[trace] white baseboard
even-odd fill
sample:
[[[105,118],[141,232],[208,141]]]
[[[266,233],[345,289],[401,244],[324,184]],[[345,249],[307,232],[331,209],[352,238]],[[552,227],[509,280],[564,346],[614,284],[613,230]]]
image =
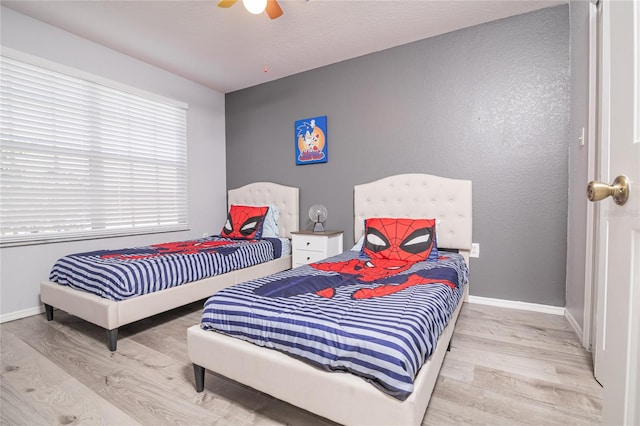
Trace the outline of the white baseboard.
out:
[[[564,316],[566,309],[562,307],[546,305],[524,302],[490,298],[469,295],[468,299],[469,303],[474,303],[494,306],[513,309],[525,310]]]
[[[43,313],[45,310],[43,305],[40,306],[19,311],[13,312],[6,314],[0,315],[0,323],[2,323],[20,319],[39,314]]]
[[[575,332],[578,339],[585,349],[589,350],[589,348],[585,346],[584,338],[583,337],[583,331],[573,316],[569,311],[570,310],[566,310],[565,315],[565,317],[569,323],[573,330]]]

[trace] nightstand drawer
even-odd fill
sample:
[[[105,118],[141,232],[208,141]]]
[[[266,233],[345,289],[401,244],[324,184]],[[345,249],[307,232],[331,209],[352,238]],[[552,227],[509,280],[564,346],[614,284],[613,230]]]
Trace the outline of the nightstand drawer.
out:
[[[298,265],[318,262],[319,261],[325,259],[327,256],[325,251],[315,251],[301,250],[297,250],[293,252],[293,256],[292,261],[293,265]]]
[[[324,231],[320,232],[306,231],[294,231],[292,234],[292,261],[293,267],[299,266],[305,264],[317,262],[343,252],[343,231]]]
[[[293,234],[292,244],[293,250],[319,251],[324,252],[326,249],[326,238],[322,237],[311,236],[305,235],[297,235]]]

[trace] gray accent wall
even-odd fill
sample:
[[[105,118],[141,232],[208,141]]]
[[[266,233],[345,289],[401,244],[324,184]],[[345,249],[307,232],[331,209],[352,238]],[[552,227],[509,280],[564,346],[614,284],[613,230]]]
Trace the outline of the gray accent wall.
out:
[[[418,172],[473,180],[474,241],[480,244],[480,258],[471,259],[471,295],[564,307],[567,251],[567,202],[570,79],[569,8],[565,5],[480,25],[324,67],[226,95],[226,126],[227,186],[231,189],[253,181],[271,181],[300,187],[301,228],[312,226],[305,216],[311,204],[322,203],[329,209],[327,228],[345,230],[345,249],[353,244],[353,186],[394,174]],[[328,122],[328,163],[295,166],[293,121],[326,114]]]

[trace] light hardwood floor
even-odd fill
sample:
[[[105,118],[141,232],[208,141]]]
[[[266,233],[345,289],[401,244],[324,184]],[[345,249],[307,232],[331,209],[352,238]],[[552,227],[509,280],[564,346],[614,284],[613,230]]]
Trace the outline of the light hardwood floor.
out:
[[[1,325],[1,381],[0,424],[5,425],[215,425],[331,425],[328,421],[210,372],[206,374],[204,392],[199,394],[194,391],[192,367],[187,356],[186,327],[198,323],[202,301],[121,328],[117,353],[107,351],[104,330],[57,310],[53,322],[47,322],[43,314],[7,323]],[[560,316],[470,304],[466,304],[462,310],[454,336],[423,423],[427,425],[578,425],[599,424],[601,420],[602,390],[592,376],[591,356],[580,345],[566,320]]]

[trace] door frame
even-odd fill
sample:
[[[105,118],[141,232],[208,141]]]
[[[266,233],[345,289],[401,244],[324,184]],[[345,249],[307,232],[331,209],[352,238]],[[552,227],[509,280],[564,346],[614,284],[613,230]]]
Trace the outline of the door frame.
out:
[[[588,73],[589,77],[588,112],[587,149],[587,182],[596,180],[599,166],[599,140],[597,136],[598,108],[599,73],[598,66],[598,11],[597,0],[590,0],[589,5],[589,65]],[[585,192],[585,201],[587,205],[585,258],[585,283],[582,340],[583,347],[590,351],[595,338],[595,328],[597,301],[596,271],[598,215],[598,204],[587,202]]]

